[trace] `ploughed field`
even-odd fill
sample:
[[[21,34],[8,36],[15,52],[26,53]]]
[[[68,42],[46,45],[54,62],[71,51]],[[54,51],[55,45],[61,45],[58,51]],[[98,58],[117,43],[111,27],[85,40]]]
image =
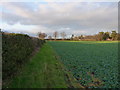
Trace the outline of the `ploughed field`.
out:
[[[119,86],[118,83],[118,42],[100,41],[82,41],[78,42],[60,41],[49,41],[48,43],[51,45],[59,57],[60,58],[59,60],[64,64],[68,71],[72,72],[73,75],[82,86],[90,88],[90,87],[94,87],[94,88],[98,87],[105,88],[115,88]]]

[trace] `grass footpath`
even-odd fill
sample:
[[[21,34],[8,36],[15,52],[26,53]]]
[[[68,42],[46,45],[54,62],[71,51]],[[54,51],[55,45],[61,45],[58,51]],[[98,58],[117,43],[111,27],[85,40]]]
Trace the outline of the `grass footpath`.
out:
[[[30,61],[23,67],[20,74],[19,74],[14,78],[13,79],[9,84],[9,85],[5,86],[8,88],[69,88],[67,87],[72,88],[70,87],[78,88],[82,88],[82,86],[80,86],[70,73],[65,70],[64,71],[64,66],[57,60],[54,52],[50,46],[47,43],[43,45],[43,46],[36,55],[34,55]]]

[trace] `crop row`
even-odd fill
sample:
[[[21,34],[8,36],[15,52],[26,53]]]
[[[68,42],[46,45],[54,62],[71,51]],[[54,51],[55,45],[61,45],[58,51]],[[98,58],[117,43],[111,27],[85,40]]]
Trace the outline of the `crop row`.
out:
[[[111,88],[115,88],[119,86],[118,79],[118,43],[99,43],[92,41],[90,42],[85,41],[81,42],[49,42],[49,43],[54,49],[59,56],[61,60],[68,70],[68,71],[72,72],[74,77],[76,78],[79,83],[86,87],[94,87]]]

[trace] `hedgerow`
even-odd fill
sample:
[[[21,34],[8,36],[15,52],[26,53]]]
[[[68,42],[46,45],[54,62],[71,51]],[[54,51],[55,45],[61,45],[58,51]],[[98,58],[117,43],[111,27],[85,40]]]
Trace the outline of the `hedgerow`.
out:
[[[15,73],[19,72],[19,70],[22,66],[23,65],[28,61],[30,56],[35,49],[42,46],[45,42],[44,40],[39,40],[41,39],[31,37],[27,35],[22,34],[18,34],[10,33],[11,34],[2,33],[2,75],[3,81],[14,76]]]

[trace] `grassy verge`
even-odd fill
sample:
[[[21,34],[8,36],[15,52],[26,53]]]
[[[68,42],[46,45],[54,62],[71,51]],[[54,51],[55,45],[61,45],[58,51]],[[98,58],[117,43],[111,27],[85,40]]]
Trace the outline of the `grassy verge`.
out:
[[[81,87],[74,79],[70,73],[68,73],[63,70],[63,66],[61,64],[57,59],[56,61],[56,57],[54,52],[51,47],[47,44],[45,44],[35,56],[22,68],[21,73],[14,78],[13,79],[10,83],[10,84],[4,87],[11,88],[59,88],[76,87]]]

